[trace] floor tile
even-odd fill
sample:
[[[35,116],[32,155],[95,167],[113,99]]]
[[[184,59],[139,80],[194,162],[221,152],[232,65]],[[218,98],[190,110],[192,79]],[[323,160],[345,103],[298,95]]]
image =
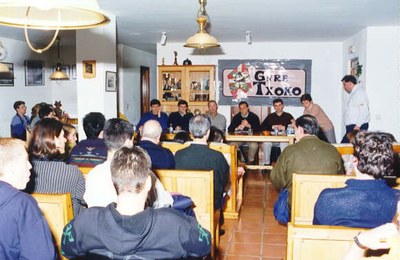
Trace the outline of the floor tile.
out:
[[[228,255],[232,255],[251,256],[260,256],[261,250],[261,244],[257,243],[231,243],[231,245],[228,251]]]

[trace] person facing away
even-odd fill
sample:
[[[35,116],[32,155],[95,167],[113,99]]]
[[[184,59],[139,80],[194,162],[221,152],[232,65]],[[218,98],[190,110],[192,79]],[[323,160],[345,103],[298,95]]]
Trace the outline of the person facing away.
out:
[[[76,144],[77,142],[77,131],[75,127],[73,125],[69,124],[63,124],[64,136],[67,141],[66,142],[65,151],[64,160],[67,161],[70,155],[71,151]]]
[[[225,132],[226,128],[226,118],[222,114],[218,113],[218,105],[216,101],[214,100],[210,100],[208,103],[208,110],[207,116],[209,117],[211,124],[211,126],[213,126],[219,129],[224,132]]]
[[[104,127],[105,121],[104,115],[98,112],[91,112],[84,117],[83,122],[83,126],[87,139],[82,140],[72,149],[68,163],[80,167],[93,167],[104,162],[107,158],[107,148],[104,141],[102,137],[102,132]]]
[[[159,145],[162,132],[162,128],[158,121],[154,120],[148,120],[144,125],[142,131],[142,136],[141,140],[138,145],[144,149],[149,155],[151,159],[152,165],[152,170],[159,169],[175,169],[175,161],[174,156],[170,150],[162,147]]]
[[[370,118],[369,103],[368,97],[364,89],[359,85],[357,85],[357,80],[354,76],[350,75],[346,75],[341,79],[343,86],[344,90],[349,94],[347,100],[344,111],[344,123],[346,127],[346,132],[342,139],[341,143],[349,143],[349,138],[348,140],[347,134],[352,132],[355,130],[368,130]]]
[[[162,128],[162,132],[166,132],[169,125],[168,124],[168,116],[165,112],[161,112],[161,102],[157,99],[153,99],[150,101],[151,111],[144,113],[140,119],[137,125],[137,129],[141,130],[144,124],[145,123],[149,120],[154,120],[158,121]]]
[[[260,131],[260,121],[258,117],[255,113],[251,112],[248,103],[245,101],[241,101],[238,106],[239,106],[239,112],[233,117],[230,125],[228,128],[228,133],[233,133],[239,131],[249,131],[250,128],[254,134]],[[248,164],[253,164],[254,162],[255,156],[258,150],[258,142],[230,142],[230,144],[237,146],[240,151],[240,147],[245,144],[248,144],[249,148],[248,154],[248,158],[244,158],[243,151],[241,154],[241,161],[245,161],[247,159]]]
[[[0,221],[0,231],[2,235],[0,237],[0,259],[20,259],[43,260],[51,260],[56,259],[56,253],[51,234],[47,223],[37,204],[36,200],[26,193],[19,191],[25,188],[30,176],[31,165],[28,160],[28,155],[23,141],[17,139],[7,138],[0,138],[0,212],[1,216]]]
[[[314,116],[317,120],[320,127],[320,129],[325,136],[328,142],[334,144],[332,143],[336,143],[336,140],[334,127],[331,121],[323,110],[319,105],[314,103],[310,94],[305,94],[300,97],[300,100],[304,108],[303,114],[305,115],[308,114]]]
[[[189,131],[189,121],[193,116],[192,112],[188,112],[188,105],[187,101],[183,100],[179,100],[178,103],[178,111],[170,113],[168,120],[168,126],[172,126],[174,130],[180,130]]]
[[[86,190],[84,196],[83,196],[89,208],[96,206],[105,207],[111,203],[117,202],[117,192],[113,184],[111,176],[110,165],[115,152],[122,147],[132,147],[133,145],[132,139],[133,131],[133,126],[127,121],[118,118],[114,118],[106,121],[104,129],[104,140],[108,149],[107,160],[101,164],[94,167],[89,173],[86,178]],[[171,206],[173,202],[171,195],[167,192],[165,190],[161,183],[151,171],[150,175],[154,184],[154,188],[149,193],[149,197],[147,202],[147,206],[151,206],[155,208]]]
[[[140,147],[121,147],[114,155],[110,166],[112,179],[118,195],[117,202],[104,207],[91,207],[83,214],[77,217],[64,227],[61,246],[63,255],[69,258],[90,254],[101,255],[113,259],[175,259],[191,257],[201,257],[209,254],[211,249],[211,238],[210,233],[199,225],[195,218],[185,215],[171,208],[154,209],[150,207],[145,209],[145,202],[152,183],[150,175],[151,161],[146,152]]]
[[[354,148],[354,155],[353,159],[354,169],[356,175],[355,179],[350,179],[346,181],[346,187],[335,189],[326,189],[322,191],[315,205],[313,223],[319,225],[327,225],[344,226],[364,228],[373,228],[391,221],[395,215],[397,202],[400,191],[389,188],[384,178],[387,176],[395,176],[394,168],[395,156],[392,145],[395,141],[392,135],[386,133],[361,131],[356,135],[353,142]]]
[[[222,199],[224,190],[228,183],[230,174],[229,171],[229,166],[223,154],[208,147],[207,141],[210,131],[210,123],[207,117],[200,115],[191,118],[189,125],[190,132],[194,138],[189,147],[177,151],[175,155],[176,169],[214,170],[214,208],[219,210],[223,206]]]
[[[289,193],[288,206],[291,207],[292,183],[292,179],[293,173],[318,174],[343,174],[344,172],[341,156],[333,145],[320,140],[317,136],[319,128],[316,118],[310,115],[303,115],[296,119],[295,124],[295,137],[297,141],[296,143],[287,147],[279,157],[270,175],[270,179],[273,185],[280,190],[287,188]]]
[[[292,124],[294,120],[293,116],[289,113],[283,111],[284,107],[283,100],[279,98],[273,100],[273,105],[275,112],[268,115],[264,120],[261,125],[261,131],[265,130],[270,131],[277,130],[281,132],[285,132],[287,126]],[[265,165],[270,165],[271,150],[273,146],[276,147],[280,147],[281,153],[289,145],[288,142],[263,142],[262,146],[263,148],[264,156],[263,161]]]
[[[13,117],[11,121],[10,128],[11,126],[11,137],[26,141],[26,129],[28,125],[29,127],[30,122],[29,118],[25,115],[26,113],[26,109],[25,102],[23,101],[16,101],[13,106],[16,113]]]

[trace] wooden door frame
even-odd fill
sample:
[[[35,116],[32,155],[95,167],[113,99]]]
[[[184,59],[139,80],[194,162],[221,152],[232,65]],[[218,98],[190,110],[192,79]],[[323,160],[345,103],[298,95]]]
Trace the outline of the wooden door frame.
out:
[[[150,110],[150,68],[145,66],[140,66],[140,99],[141,97],[140,106],[140,110],[142,116],[145,112],[151,111]]]

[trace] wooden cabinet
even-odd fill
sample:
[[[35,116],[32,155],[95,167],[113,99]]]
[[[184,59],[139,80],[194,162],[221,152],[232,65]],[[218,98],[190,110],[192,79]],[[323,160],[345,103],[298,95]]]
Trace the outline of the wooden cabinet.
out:
[[[215,99],[215,65],[192,65],[184,66],[164,65],[162,66],[158,66],[158,99],[162,102],[163,111],[169,113],[177,110],[177,104],[180,99],[186,100],[189,104],[189,109],[192,113],[198,108],[203,114],[208,110],[207,105],[208,101]]]

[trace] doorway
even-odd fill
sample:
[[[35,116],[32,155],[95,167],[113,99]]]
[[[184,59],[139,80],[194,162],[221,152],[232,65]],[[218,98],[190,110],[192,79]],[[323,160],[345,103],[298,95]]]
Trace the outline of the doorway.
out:
[[[151,111],[150,110],[150,68],[145,66],[140,66],[140,101],[141,99],[140,112],[142,116],[145,112]]]

